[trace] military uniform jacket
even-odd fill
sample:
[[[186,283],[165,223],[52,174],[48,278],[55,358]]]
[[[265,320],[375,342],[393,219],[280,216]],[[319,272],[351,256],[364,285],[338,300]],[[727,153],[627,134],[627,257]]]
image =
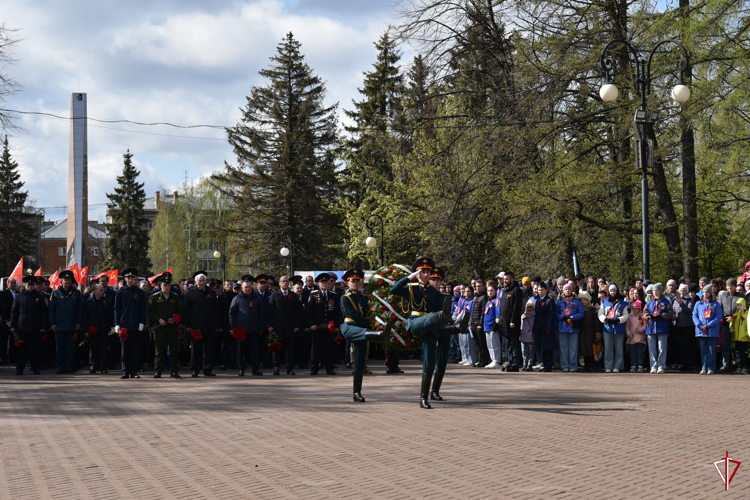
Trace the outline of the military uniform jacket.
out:
[[[294,331],[295,327],[299,328],[300,324],[299,311],[301,311],[299,300],[295,293],[289,290],[285,298],[283,290],[278,290],[272,294],[269,300],[269,308],[268,327],[272,327],[276,333],[283,337],[293,337],[297,336]]]
[[[202,291],[196,286],[187,290],[185,294],[183,305],[183,323],[187,328],[200,330],[203,334],[212,333],[221,327],[219,306],[217,296],[214,290],[207,286]]]
[[[445,297],[440,291],[429,285],[425,286],[417,282],[412,283],[407,276],[398,281],[390,290],[392,294],[409,300],[409,305],[412,316],[418,316],[441,311]]]
[[[90,298],[84,302],[84,309],[82,328],[83,332],[87,334],[90,325],[97,329],[97,335],[107,336],[113,325],[109,310],[110,309],[108,301],[105,295],[100,301],[96,299],[95,294],[92,293]]]
[[[39,332],[43,329],[47,330],[47,308],[44,297],[36,291],[29,292],[24,291],[17,294],[11,310],[11,328],[15,328],[18,332],[33,333]]]
[[[75,331],[77,325],[81,325],[83,318],[83,301],[81,293],[77,288],[72,287],[67,291],[62,286],[52,292],[48,309],[49,313],[49,325],[55,325],[59,331]]]
[[[148,307],[148,314],[151,324],[155,326],[159,329],[164,328],[177,331],[179,324],[161,326],[159,320],[161,319],[167,322],[172,319],[174,314],[181,315],[182,311],[182,304],[178,295],[170,291],[169,297],[165,297],[164,293],[160,290],[151,296]]]
[[[344,322],[348,324],[353,324],[359,327],[367,330],[371,330],[371,322],[367,319],[366,315],[369,308],[368,303],[369,303],[368,296],[357,292],[348,291],[341,299],[340,301],[344,316]]]
[[[115,298],[114,314],[115,316],[115,325],[134,331],[138,330],[139,324],[148,324],[147,309],[147,298],[145,292],[136,286],[123,288],[117,291]]]
[[[327,291],[325,292],[316,290],[311,293],[308,301],[306,310],[308,323],[310,326],[314,325],[319,326],[323,324],[327,325],[332,321],[339,327],[343,319],[341,311],[341,302],[338,295],[333,292]]]

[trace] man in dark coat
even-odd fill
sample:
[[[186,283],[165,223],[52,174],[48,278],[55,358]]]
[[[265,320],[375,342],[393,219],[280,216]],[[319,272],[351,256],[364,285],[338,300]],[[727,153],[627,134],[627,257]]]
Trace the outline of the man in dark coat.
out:
[[[520,337],[521,317],[524,311],[525,300],[523,291],[515,280],[515,275],[511,272],[506,272],[504,278],[505,286],[501,300],[499,319],[500,333],[504,335],[509,343],[509,356],[510,358],[507,371],[518,372],[522,361]]]
[[[98,281],[103,287],[107,313],[110,315],[110,321],[114,326],[114,305],[116,292],[113,287],[109,284],[110,280],[108,274],[104,274],[99,277]],[[109,345],[109,353],[107,363],[108,367],[117,367],[120,356],[120,342],[117,335],[107,335],[107,341]]]
[[[261,333],[258,339],[258,346],[261,362],[264,368],[269,369],[272,365],[271,354],[268,349],[268,329],[269,303],[272,293],[269,288],[268,283],[268,276],[265,274],[260,274],[256,276],[257,289],[256,292],[261,299],[261,306],[263,309],[263,313],[261,316]]]
[[[265,318],[260,295],[252,288],[251,275],[244,275],[240,293],[236,294],[230,306],[228,314],[231,329],[242,327],[245,331],[245,340],[237,339],[237,352],[238,376],[244,376],[247,356],[250,360],[251,368],[253,376],[262,376],[263,374],[260,370],[260,362],[259,339],[262,324]]]
[[[104,287],[100,284],[95,284],[88,300],[84,301],[83,320],[82,329],[89,342],[89,351],[90,373],[93,374],[99,371],[102,373],[107,373],[109,332],[112,327],[112,318],[109,312],[109,305],[105,295]]]
[[[6,289],[0,292],[0,316],[2,316],[2,325],[0,325],[0,363],[4,364],[15,359],[15,347],[13,341],[13,336],[9,335],[9,331],[6,327],[6,321],[10,320],[11,310],[17,292],[16,291],[17,282],[15,278],[9,278],[6,281]]]
[[[139,378],[138,371],[140,367],[140,356],[139,351],[143,347],[142,337],[148,321],[147,312],[148,304],[146,294],[137,284],[138,277],[136,268],[126,268],[124,272],[126,286],[120,287],[115,296],[114,320],[116,332],[120,341],[122,374],[120,379]],[[127,329],[127,335],[121,334],[122,329]]]
[[[487,343],[486,334],[484,330],[484,313],[488,300],[487,292],[484,280],[476,279],[475,288],[474,304],[469,321],[469,325],[472,329],[476,343],[478,359],[474,366],[480,368],[485,367],[491,362]],[[519,324],[519,336],[520,334],[520,322]]]
[[[319,285],[319,289],[312,292],[309,299],[306,312],[311,330],[312,344],[312,360],[311,375],[317,375],[321,364],[325,367],[327,374],[334,375],[333,353],[334,345],[333,339],[335,335],[327,329],[317,329],[321,325],[327,325],[333,322],[338,329],[340,325],[338,319],[341,315],[341,300],[337,294],[329,290],[330,284],[330,276],[326,273],[321,273],[315,278]]]
[[[39,375],[41,368],[41,337],[46,333],[48,317],[45,299],[36,291],[35,284],[38,278],[34,276],[25,276],[23,280],[27,288],[22,292],[17,294],[13,304],[10,318],[11,324],[10,330],[19,342],[16,353],[16,375],[23,375],[27,354],[30,350],[31,358],[31,367],[34,374]]]
[[[279,282],[279,289],[271,295],[269,302],[268,328],[270,332],[275,332],[281,337],[286,353],[286,361],[287,375],[295,375],[293,368],[295,361],[295,334],[300,330],[298,314],[299,308],[299,301],[295,293],[289,289],[289,280],[288,276],[282,276]],[[280,351],[273,352],[274,375],[279,375],[280,367]]]
[[[216,376],[212,371],[212,349],[214,333],[220,328],[220,313],[217,295],[214,290],[207,286],[207,276],[201,272],[194,276],[196,287],[189,288],[185,294],[183,306],[183,324],[190,330],[191,354],[191,377],[197,377],[202,366],[204,376]]]
[[[218,297],[221,326],[221,332],[220,337],[221,341],[220,356],[221,370],[226,370],[230,367],[234,369],[236,361],[236,351],[237,343],[231,334],[231,328],[229,320],[229,309],[233,299],[236,295],[233,288],[234,283],[230,280],[224,281],[224,287],[222,292]],[[252,278],[249,274],[248,277]]]
[[[301,276],[295,276],[292,280],[293,283],[292,290],[297,297],[299,305],[297,313],[299,330],[295,336],[295,359],[300,369],[307,369],[311,356],[311,332],[305,331],[309,326],[307,311],[309,296],[303,289],[303,282]]]

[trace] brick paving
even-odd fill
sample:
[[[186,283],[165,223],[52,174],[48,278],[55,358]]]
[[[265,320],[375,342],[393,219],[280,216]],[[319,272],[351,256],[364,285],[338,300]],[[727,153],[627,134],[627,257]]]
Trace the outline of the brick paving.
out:
[[[418,408],[419,364],[407,361],[404,375],[385,375],[383,369],[364,378],[365,405],[351,402],[351,379],[342,368],[338,376],[237,377],[233,372],[220,372],[216,378],[153,379],[148,371],[140,380],[119,380],[119,374],[59,376],[52,374],[15,376],[13,367],[0,367],[0,499],[126,499],[431,498],[609,498],[747,498],[750,494],[750,435],[746,410],[750,401],[750,377],[729,375],[534,373],[508,373],[450,365],[441,392],[446,401],[434,403],[431,412]],[[726,493],[711,462],[723,458],[725,450],[743,464]]]

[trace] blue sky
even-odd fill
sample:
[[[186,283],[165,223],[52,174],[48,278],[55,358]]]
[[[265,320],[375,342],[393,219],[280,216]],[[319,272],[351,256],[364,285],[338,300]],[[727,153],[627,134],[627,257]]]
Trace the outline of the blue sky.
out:
[[[370,69],[376,55],[373,43],[393,20],[392,0],[347,1],[343,0],[275,0],[253,1],[181,0],[110,2],[80,0],[74,2],[5,0],[4,8],[6,27],[17,29],[16,63],[3,70],[25,87],[5,103],[5,108],[69,116],[70,93],[79,91],[88,93],[88,115],[93,118],[193,124],[234,125],[251,86],[263,83],[257,72],[267,66],[284,34],[291,31],[300,42],[308,64],[327,82],[329,103],[338,102],[340,108],[349,108],[362,82],[362,72]],[[164,126],[153,127],[89,122],[88,138],[90,219],[104,219],[106,192],[111,192],[122,167],[122,154],[130,148],[149,197],[161,186],[169,190],[183,182],[220,169],[225,161],[234,162],[223,130],[209,129],[180,130]],[[9,133],[12,151],[21,167],[22,180],[38,207],[60,207],[67,205],[68,121],[23,114],[17,123],[25,130]],[[64,215],[63,208],[47,208],[47,218],[58,219]],[[162,134],[194,137],[190,139],[150,134]]]

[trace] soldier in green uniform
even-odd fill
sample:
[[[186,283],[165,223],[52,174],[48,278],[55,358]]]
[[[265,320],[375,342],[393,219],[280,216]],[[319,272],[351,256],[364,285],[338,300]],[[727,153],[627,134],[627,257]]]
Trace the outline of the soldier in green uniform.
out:
[[[432,376],[435,368],[437,343],[443,329],[442,334],[449,334],[458,333],[458,325],[452,325],[451,307],[452,303],[451,298],[429,284],[429,279],[435,266],[433,260],[427,257],[421,257],[413,265],[411,275],[400,280],[391,288],[391,294],[402,297],[408,300],[411,313],[407,321],[407,331],[416,337],[421,339],[423,344],[423,370],[420,397],[420,408],[431,409],[428,399]],[[415,283],[410,282],[416,276],[419,281]]]
[[[156,279],[155,284],[160,284],[160,290],[152,295],[149,303],[148,312],[151,322],[155,328],[154,334],[155,340],[154,378],[160,378],[162,372],[168,343],[170,357],[169,364],[171,377],[180,378],[178,371],[178,333],[179,327],[174,317],[175,313],[179,316],[182,311],[182,305],[179,296],[171,290],[172,274],[166,271],[162,276]]]
[[[368,309],[368,296],[359,292],[360,281],[364,278],[364,272],[360,269],[351,269],[342,275],[349,289],[341,299],[341,308],[343,312],[344,320],[341,326],[341,334],[354,346],[355,358],[355,366],[353,388],[353,402],[366,402],[361,392],[367,346],[367,341],[387,342],[390,336],[391,325],[387,323],[383,331],[372,331],[370,322],[366,316]]]

